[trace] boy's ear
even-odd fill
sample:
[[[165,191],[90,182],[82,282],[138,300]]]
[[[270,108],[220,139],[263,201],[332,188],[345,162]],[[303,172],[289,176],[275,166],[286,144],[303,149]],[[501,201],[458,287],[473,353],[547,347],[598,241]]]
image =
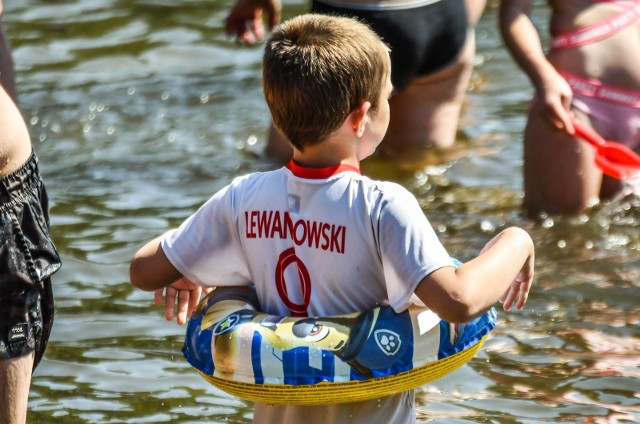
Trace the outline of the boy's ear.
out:
[[[364,133],[366,127],[367,119],[367,113],[371,106],[371,102],[366,101],[362,103],[361,102],[360,106],[353,110],[349,116],[349,118],[351,121],[352,127],[355,132],[357,137],[361,137]]]

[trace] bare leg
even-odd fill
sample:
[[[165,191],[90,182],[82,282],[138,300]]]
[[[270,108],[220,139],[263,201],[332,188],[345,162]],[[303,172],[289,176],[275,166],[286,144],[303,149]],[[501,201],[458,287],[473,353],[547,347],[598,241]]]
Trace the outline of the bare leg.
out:
[[[474,27],[480,19],[485,9],[486,5],[486,0],[465,0],[467,12],[470,24]]]
[[[435,74],[415,80],[408,88],[391,99],[391,119],[388,131],[382,146],[387,152],[393,154],[395,150],[403,150],[410,147],[425,148],[431,147],[444,148],[450,147],[454,143],[463,101],[471,75],[475,50],[475,40],[474,31],[470,30],[464,47],[458,60],[451,66]]]
[[[533,108],[529,115],[524,137],[524,207],[532,216],[543,211],[553,214],[578,214],[597,203],[602,183],[602,174],[595,164],[593,148],[581,141],[574,138],[563,131],[553,128],[546,119]],[[588,118],[575,110],[581,121],[588,122]]]
[[[32,371],[34,355],[29,355],[17,358],[0,360],[0,423],[5,424],[22,424],[26,423],[28,397]]]
[[[0,424],[26,424],[28,398],[34,362],[34,354],[10,359],[0,359]],[[0,82],[4,90],[0,90],[0,98],[5,96],[4,91],[17,105],[17,100],[14,65],[8,41],[0,20]],[[30,144],[28,136],[25,138],[20,134],[15,140],[21,141],[17,144],[23,151],[30,150]],[[15,146],[0,140],[0,145],[5,149],[9,146],[15,150]],[[7,114],[11,118],[13,111],[18,114],[13,104],[11,104],[12,111]],[[6,97],[0,102],[4,106],[12,102],[5,101]],[[3,157],[0,169],[1,172],[5,165]],[[21,157],[17,157],[18,164],[24,162]],[[2,1],[0,0],[0,19],[2,11]],[[17,131],[11,131],[9,135],[14,135]],[[20,118],[13,122],[21,122]],[[23,131],[26,135],[26,127]],[[27,139],[26,143],[22,142]]]
[[[475,27],[486,6],[486,0],[467,0],[467,12],[470,24],[465,45],[456,62],[447,68],[428,76],[416,79],[408,88],[391,99],[391,122],[382,148],[383,152],[393,156],[400,150],[406,150],[413,156],[420,151],[430,147],[443,148],[451,147],[455,140],[464,99],[470,80],[476,51],[475,34]]]

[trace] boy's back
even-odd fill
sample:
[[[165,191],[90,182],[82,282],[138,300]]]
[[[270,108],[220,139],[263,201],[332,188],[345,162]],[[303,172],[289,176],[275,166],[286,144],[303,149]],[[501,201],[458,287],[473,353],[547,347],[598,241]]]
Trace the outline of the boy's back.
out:
[[[323,316],[363,311],[385,303],[398,310],[404,309],[424,275],[444,266],[452,266],[452,261],[438,240],[414,197],[401,186],[391,183],[373,181],[360,175],[358,169],[345,167],[329,170],[305,168],[290,164],[288,168],[241,177],[213,198],[180,229],[164,240],[162,247],[169,260],[191,281],[209,286],[244,285],[254,281],[263,312],[279,315],[304,316]],[[200,234],[215,234],[215,237],[201,238]]]

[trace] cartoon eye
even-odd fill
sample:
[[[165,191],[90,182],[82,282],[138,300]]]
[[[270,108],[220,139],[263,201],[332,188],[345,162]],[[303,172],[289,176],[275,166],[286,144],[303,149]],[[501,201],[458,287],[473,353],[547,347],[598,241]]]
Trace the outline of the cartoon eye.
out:
[[[285,317],[273,316],[267,316],[260,320],[260,325],[270,330],[275,332],[277,329],[279,324],[284,318]]]
[[[292,327],[292,331],[295,336],[300,339],[306,342],[317,342],[325,338],[329,335],[330,328],[316,323],[314,319],[306,319],[296,322]]]

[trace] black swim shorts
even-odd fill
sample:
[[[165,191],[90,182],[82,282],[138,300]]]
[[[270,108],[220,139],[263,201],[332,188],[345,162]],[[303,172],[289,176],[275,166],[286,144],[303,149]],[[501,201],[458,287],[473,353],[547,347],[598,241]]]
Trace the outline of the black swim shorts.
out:
[[[0,179],[0,358],[5,359],[13,358],[35,353],[34,370],[43,355],[53,323],[54,307],[50,277],[61,267],[59,255],[49,235],[48,196],[39,174],[36,154],[32,153],[30,159],[18,170]]]
[[[464,0],[441,0],[427,3],[423,6],[400,9],[385,9],[375,10],[354,9],[367,5],[347,4],[337,6],[331,5],[342,3],[337,0],[328,0],[324,2],[313,0],[310,12],[323,14],[355,17],[368,24],[383,40],[391,49],[392,74],[391,78],[395,89],[400,90],[404,89],[417,77],[433,74],[453,63],[461,53],[466,40],[469,24]]]

